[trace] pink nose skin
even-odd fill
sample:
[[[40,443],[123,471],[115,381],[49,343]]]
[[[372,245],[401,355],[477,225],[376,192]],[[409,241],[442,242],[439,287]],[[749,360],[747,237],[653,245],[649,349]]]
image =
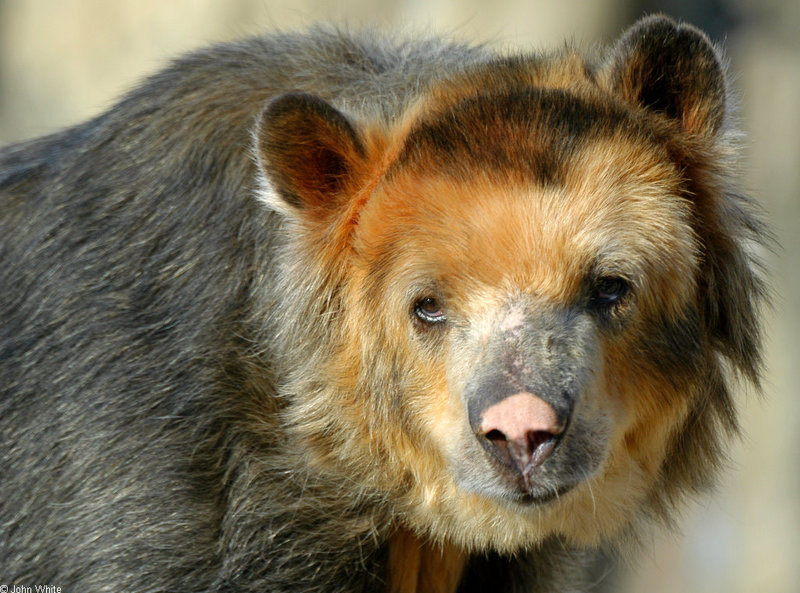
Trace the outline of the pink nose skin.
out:
[[[488,439],[494,452],[500,460],[513,467],[517,468],[522,476],[526,477],[546,460],[554,450],[556,442],[554,437],[560,434],[564,428],[559,421],[552,406],[540,398],[526,392],[521,392],[507,397],[486,409],[482,414],[479,435]]]

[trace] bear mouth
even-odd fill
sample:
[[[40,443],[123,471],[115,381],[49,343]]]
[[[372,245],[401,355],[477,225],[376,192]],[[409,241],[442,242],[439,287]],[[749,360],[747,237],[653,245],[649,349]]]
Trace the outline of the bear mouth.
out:
[[[565,484],[549,489],[545,492],[540,494],[531,492],[522,494],[514,501],[525,506],[539,506],[544,505],[558,499],[562,496],[566,494],[574,488],[577,484]]]
[[[556,473],[549,475],[540,468],[530,474],[521,474],[506,467],[499,467],[499,477],[506,497],[515,502],[524,506],[534,506],[543,505],[556,500],[570,491],[579,484],[580,480],[569,479],[565,480],[564,476],[560,476]]]

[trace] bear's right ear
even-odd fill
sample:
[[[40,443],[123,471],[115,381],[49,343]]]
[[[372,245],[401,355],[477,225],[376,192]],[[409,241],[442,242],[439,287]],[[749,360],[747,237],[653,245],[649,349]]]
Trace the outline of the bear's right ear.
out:
[[[261,174],[275,191],[262,191],[261,199],[274,209],[288,214],[317,213],[334,210],[341,205],[353,179],[355,170],[365,157],[365,152],[356,131],[345,116],[322,99],[309,94],[293,93],[280,96],[270,101],[262,113],[256,132],[256,157]]]

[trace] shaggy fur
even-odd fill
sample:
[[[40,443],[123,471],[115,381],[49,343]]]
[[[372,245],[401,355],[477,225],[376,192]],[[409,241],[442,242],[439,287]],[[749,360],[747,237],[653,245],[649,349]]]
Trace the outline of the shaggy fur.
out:
[[[735,140],[721,55],[697,29],[653,16],[634,25],[606,54],[589,58],[569,49],[550,55],[506,56],[438,40],[404,42],[326,29],[262,37],[200,51],[179,60],[91,122],[0,151],[0,574],[7,584],[49,583],[70,591],[356,592],[579,591],[595,551],[613,546],[655,520],[668,520],[685,497],[709,485],[737,423],[728,369],[757,382],[760,357],[757,309],[764,290],[748,245],[763,238],[762,226],[734,185]],[[475,427],[488,407],[517,391],[535,394],[565,423],[549,458],[537,468],[518,474]]]

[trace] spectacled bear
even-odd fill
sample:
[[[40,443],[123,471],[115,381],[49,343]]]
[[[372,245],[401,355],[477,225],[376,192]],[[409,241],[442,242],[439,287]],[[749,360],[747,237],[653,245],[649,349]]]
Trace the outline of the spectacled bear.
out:
[[[177,60],[92,121],[0,151],[0,574],[6,584],[48,583],[65,591],[391,593],[547,592],[579,590],[591,558],[672,515],[684,499],[708,484],[737,425],[730,375],[758,381],[760,359],[758,309],[764,290],[753,248],[765,235],[754,204],[735,187],[736,141],[723,58],[703,32],[656,15],[639,21],[606,51],[589,56],[569,47],[550,54],[505,54],[440,40],[400,40],[323,28],[300,34],[276,34],[213,47]]]

